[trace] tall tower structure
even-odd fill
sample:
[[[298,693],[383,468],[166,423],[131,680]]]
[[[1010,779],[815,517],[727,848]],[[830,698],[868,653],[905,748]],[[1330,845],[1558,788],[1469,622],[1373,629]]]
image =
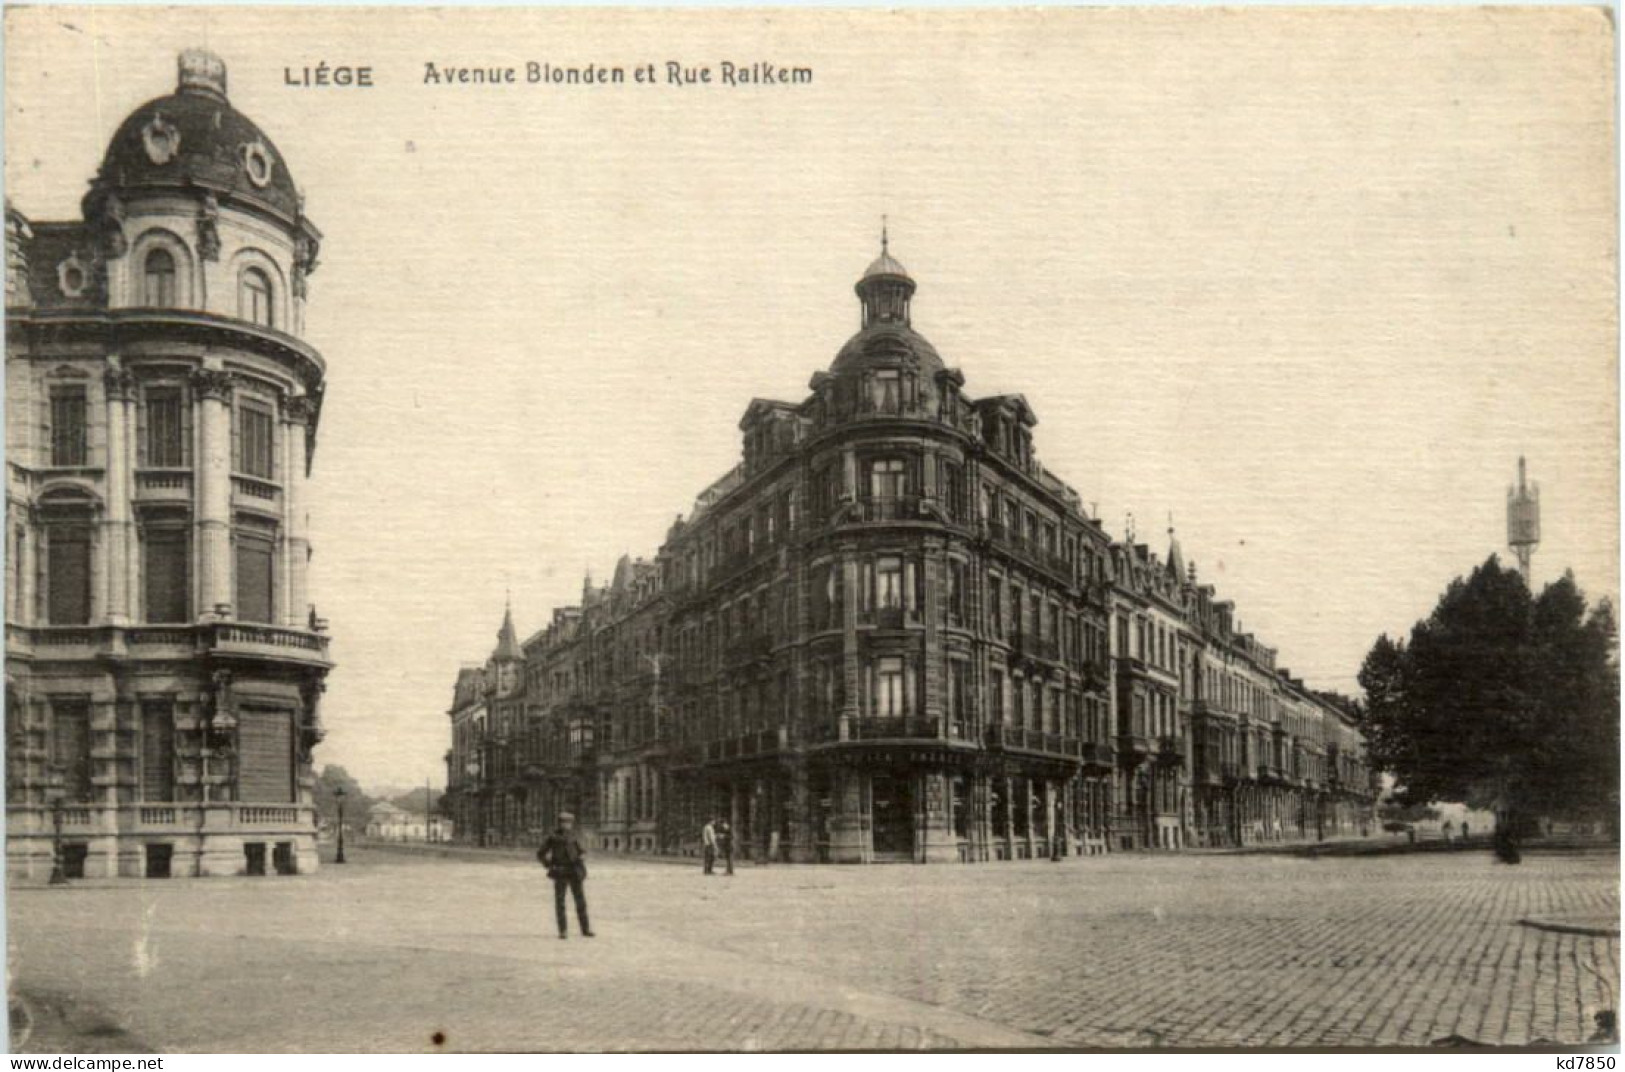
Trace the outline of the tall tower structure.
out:
[[[7,207],[6,396],[6,694],[7,870],[40,878],[57,867],[69,877],[168,877],[305,872],[317,867],[313,751],[324,735],[319,707],[330,662],[326,624],[315,612],[307,582],[310,543],[307,493],[325,382],[325,358],[303,338],[308,283],[320,242],[285,160],[266,134],[228,100],[226,65],[212,53],[180,54],[174,91],[137,107],[117,128],[75,220],[31,221]]]
[[[1532,556],[1540,541],[1540,510],[1538,485],[1527,481],[1525,457],[1520,456],[1518,463],[1518,480],[1516,486],[1509,486],[1507,508],[1507,543],[1517,558],[1520,572],[1526,583],[1530,583],[1530,566]]]

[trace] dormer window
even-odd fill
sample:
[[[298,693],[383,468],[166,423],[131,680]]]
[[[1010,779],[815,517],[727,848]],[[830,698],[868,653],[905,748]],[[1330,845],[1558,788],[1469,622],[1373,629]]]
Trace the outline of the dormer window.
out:
[[[875,409],[882,413],[896,413],[900,410],[902,394],[901,374],[897,369],[875,371],[872,383],[872,398]]]
[[[242,319],[266,327],[274,327],[273,300],[273,290],[269,277],[259,268],[251,267],[244,270],[240,279],[239,302],[239,314]]]
[[[153,249],[146,256],[143,267],[143,284],[142,301],[147,307],[166,308],[176,305],[176,263],[172,253],[164,249]]]

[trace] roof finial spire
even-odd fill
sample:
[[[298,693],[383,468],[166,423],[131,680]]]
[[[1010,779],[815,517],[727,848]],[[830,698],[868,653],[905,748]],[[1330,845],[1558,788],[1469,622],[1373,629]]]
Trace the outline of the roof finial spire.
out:
[[[1175,531],[1174,518],[1171,510],[1168,513],[1168,533],[1171,538],[1175,535]]]
[[[889,231],[888,216],[883,213],[882,220],[882,251],[883,255],[889,252]]]

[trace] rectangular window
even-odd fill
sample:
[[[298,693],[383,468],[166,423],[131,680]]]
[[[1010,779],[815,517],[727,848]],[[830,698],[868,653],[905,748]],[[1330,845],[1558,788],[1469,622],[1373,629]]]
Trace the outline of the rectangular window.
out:
[[[893,501],[902,498],[906,492],[906,475],[904,461],[895,459],[879,459],[870,464],[870,495],[874,500]]]
[[[886,717],[896,717],[904,714],[903,667],[901,658],[884,658],[878,660],[875,677],[874,711],[877,716]]]
[[[1004,683],[1004,673],[999,670],[991,670],[989,680],[990,715],[992,722],[998,723],[1004,721],[1005,709]]]
[[[252,529],[238,529],[235,534],[236,568],[236,613],[240,620],[254,622],[271,622],[273,601],[273,540],[271,532]]]
[[[252,405],[244,405],[239,408],[239,448],[238,471],[250,476],[267,480],[274,479],[273,446],[273,416],[268,410]]]
[[[876,577],[875,605],[881,609],[901,609],[903,605],[903,567],[901,558],[891,557],[882,557],[877,560]]]
[[[143,537],[143,577],[145,592],[145,621],[157,623],[173,623],[190,620],[189,543],[186,530],[179,527],[146,528]]]
[[[58,467],[79,467],[87,464],[86,394],[84,387],[56,387],[51,390],[51,465]]]
[[[174,799],[174,722],[171,702],[167,700],[147,700],[142,702],[141,785],[141,799],[145,801],[170,801]]]
[[[963,563],[955,559],[950,559],[948,565],[948,593],[947,604],[949,621],[954,624],[963,623],[965,615],[965,597],[964,588],[965,568]]]
[[[48,530],[47,617],[51,625],[84,625],[89,623],[91,602],[91,532],[86,525],[53,525]]]
[[[161,468],[178,468],[187,465],[187,440],[186,415],[182,391],[176,387],[154,387],[146,390],[144,452],[146,466]]]
[[[1004,634],[1003,615],[1003,587],[998,578],[989,577],[989,599],[990,621],[992,635],[996,638],[1003,638]]]
[[[74,802],[91,801],[93,793],[89,702],[81,699],[51,701],[52,727],[52,762],[62,773],[65,799]]]

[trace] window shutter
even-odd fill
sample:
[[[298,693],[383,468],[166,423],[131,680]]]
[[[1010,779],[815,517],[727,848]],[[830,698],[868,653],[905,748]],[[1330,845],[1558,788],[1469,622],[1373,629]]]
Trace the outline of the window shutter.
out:
[[[51,625],[87,625],[90,617],[91,577],[91,547],[89,530],[82,526],[53,526],[49,531],[48,558],[48,618]]]
[[[268,535],[238,530],[236,541],[237,591],[237,615],[240,620],[255,622],[270,622],[272,618],[273,557],[272,541]]]
[[[174,769],[174,725],[170,703],[149,701],[142,706],[141,789],[143,801],[169,801],[174,799],[173,781]]]
[[[52,744],[53,762],[62,769],[64,776],[64,787],[67,799],[76,802],[90,801],[94,789],[91,765],[91,740],[88,703],[82,700],[52,701]]]
[[[168,623],[184,622],[190,619],[189,606],[190,602],[187,535],[182,529],[159,528],[147,530],[144,540],[145,554],[143,567],[146,601],[146,621]]]
[[[293,801],[293,752],[292,711],[244,709],[239,714],[240,763],[238,785],[239,799],[246,802],[267,803],[288,803]]]

